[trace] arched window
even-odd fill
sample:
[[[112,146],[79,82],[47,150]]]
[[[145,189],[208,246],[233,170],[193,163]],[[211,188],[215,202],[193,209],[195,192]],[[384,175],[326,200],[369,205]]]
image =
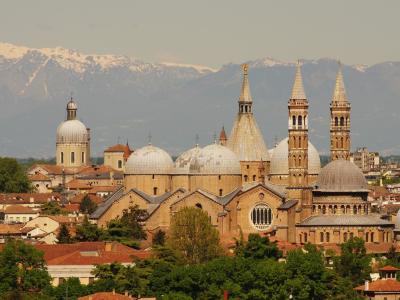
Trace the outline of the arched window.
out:
[[[256,175],[253,175],[253,181],[256,181]]]
[[[121,169],[122,167],[122,160],[118,160],[118,168]]]
[[[157,187],[153,187],[153,195],[157,195],[157,191],[158,191]]]
[[[314,204],[313,207],[312,212],[315,213],[316,211],[316,206]]]
[[[306,120],[306,116],[303,117],[304,126],[307,126]]]
[[[296,124],[296,116],[292,116],[292,125],[295,126]]]
[[[340,126],[344,126],[344,117],[341,117],[340,120]]]
[[[307,233],[304,233],[304,243],[307,243],[308,241],[308,237]]]
[[[357,214],[357,207],[355,204],[353,207],[353,214]]]
[[[81,154],[81,161],[84,165],[85,161],[85,154],[83,151]]]
[[[262,204],[257,204],[252,210],[250,216],[251,221],[254,227],[259,230],[265,230],[271,225],[273,216],[272,214],[272,210],[271,209],[267,204],[261,203]]]
[[[343,148],[344,146],[344,139],[345,138],[341,137],[341,146],[339,147]]]
[[[63,165],[64,161],[64,154],[65,153],[61,152],[61,162]]]
[[[374,232],[371,232],[370,237],[371,237],[371,241],[373,244],[374,240]]]
[[[318,205],[318,212],[321,213],[321,205]]]
[[[72,164],[75,163],[75,153],[73,152],[71,152],[71,162]]]
[[[347,242],[348,238],[348,235],[346,231],[343,235],[343,238],[344,242]]]
[[[219,196],[222,196],[223,192],[223,189],[219,189]]]
[[[323,243],[324,241],[324,232],[320,232],[320,242]]]
[[[335,126],[338,126],[338,117],[335,117]]]
[[[326,242],[329,243],[330,241],[330,233],[328,232],[326,232]]]
[[[353,239],[354,237],[354,233],[352,231],[350,234],[350,239]]]
[[[322,214],[326,214],[326,207],[324,204],[322,207]]]
[[[336,214],[337,212],[337,205],[334,205],[333,209],[333,213]]]
[[[298,123],[299,127],[301,127],[303,122],[302,121],[302,116],[298,116]]]
[[[246,175],[244,175],[244,181],[247,182],[248,180],[248,176]]]
[[[350,214],[350,205],[347,205],[346,208],[346,214]]]
[[[202,209],[202,205],[200,203],[196,203],[195,206],[196,207],[200,209]]]
[[[366,232],[365,241],[368,242],[369,242],[369,232]]]

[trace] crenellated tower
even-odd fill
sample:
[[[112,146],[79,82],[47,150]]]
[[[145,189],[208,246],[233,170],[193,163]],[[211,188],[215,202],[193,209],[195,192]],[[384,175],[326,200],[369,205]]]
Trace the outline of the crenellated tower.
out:
[[[346,95],[342,72],[341,68],[341,64],[339,62],[339,68],[336,79],[336,82],[332,99],[330,106],[331,120],[330,126],[331,154],[331,160],[343,159],[348,160],[350,159],[350,114],[351,106],[348,100]]]

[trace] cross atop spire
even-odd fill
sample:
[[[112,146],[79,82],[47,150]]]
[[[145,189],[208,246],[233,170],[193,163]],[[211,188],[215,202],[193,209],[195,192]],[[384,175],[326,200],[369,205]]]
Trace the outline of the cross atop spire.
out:
[[[301,71],[301,67],[300,62],[299,60],[297,63],[297,68],[296,72],[295,79],[290,99],[297,100],[303,100],[307,99],[306,96],[304,89]]]
[[[332,101],[335,102],[347,102],[347,98],[346,94],[345,89],[342,72],[342,67],[340,61],[338,62],[339,66],[338,72],[336,78],[336,82],[333,95]]]
[[[242,64],[243,79],[241,92],[239,100],[241,102],[252,102],[252,100],[250,92],[248,76],[248,64]]]
[[[226,146],[227,140],[226,132],[225,131],[224,126],[223,126],[220,132],[219,141],[220,145]]]

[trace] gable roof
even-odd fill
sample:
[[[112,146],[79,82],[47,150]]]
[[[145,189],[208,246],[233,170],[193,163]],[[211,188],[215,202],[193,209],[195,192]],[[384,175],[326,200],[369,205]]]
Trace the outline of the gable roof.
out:
[[[5,214],[38,214],[39,212],[32,209],[32,208],[20,205],[10,205],[5,208],[4,211]]]
[[[399,293],[400,295],[400,282],[396,280],[389,279],[385,280],[377,279],[379,280],[373,281],[368,283],[368,289],[366,289],[365,285],[361,285],[353,289],[358,291],[373,292],[386,292]]]

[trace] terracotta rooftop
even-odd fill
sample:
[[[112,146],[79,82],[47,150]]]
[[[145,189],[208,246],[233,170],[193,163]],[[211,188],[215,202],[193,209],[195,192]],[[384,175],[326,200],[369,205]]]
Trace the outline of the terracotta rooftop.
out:
[[[30,177],[28,178],[32,181],[51,181],[51,179],[47,176],[40,173],[37,173],[33,175],[28,176]]]
[[[135,258],[144,259],[150,257],[150,252],[141,250],[136,250],[116,242],[109,244],[110,248],[108,250],[105,242],[81,242],[83,243],[47,245],[44,244],[40,245],[35,245],[36,248],[44,252],[44,257],[48,265],[89,265],[104,264],[116,262],[123,263],[131,263]]]
[[[78,300],[135,300],[138,298],[133,298],[133,297],[120,294],[113,292],[100,292],[98,293],[97,293],[81,297],[78,298]]]
[[[34,211],[32,208],[23,206],[21,205],[9,205],[11,206],[7,206],[4,211],[7,214],[37,214],[38,212],[39,211]]]
[[[400,293],[400,282],[396,280],[392,279],[383,280],[379,279],[380,280],[373,281],[368,284],[369,285],[368,290],[365,289],[365,285],[361,285],[353,289],[360,291],[371,292],[393,292]]]
[[[67,204],[63,206],[63,210],[67,211],[67,212],[71,213],[79,211],[80,207],[81,206],[77,203],[73,203],[71,204]]]
[[[116,145],[110,147],[105,150],[104,152],[122,152],[124,153],[123,157],[125,158],[123,159],[127,159],[133,151],[134,150],[131,150],[128,144],[124,145],[120,144],[116,144]]]
[[[60,198],[60,194],[58,193],[10,193],[6,194],[0,194],[0,204],[24,204],[33,203],[40,204],[45,203],[51,200],[61,199]]]
[[[100,197],[95,195],[96,194],[86,194],[82,193],[74,196],[70,201],[71,203],[76,204],[80,204],[86,195],[87,196],[95,203],[98,204],[103,202],[104,200],[104,199]]]
[[[90,194],[94,194],[100,192],[113,192],[117,190],[120,186],[118,185],[114,185],[116,186],[96,186],[92,187],[92,188],[89,192]]]
[[[397,268],[389,265],[387,266],[385,266],[379,269],[379,271],[400,271],[400,269]]]
[[[78,179],[74,179],[72,180],[66,184],[66,186],[68,189],[77,190],[90,190],[92,187],[85,181],[83,181]]]
[[[3,235],[18,234],[22,233],[21,229],[22,229],[23,224],[0,224],[0,234]]]
[[[41,168],[51,175],[62,175],[64,170],[64,174],[68,175],[72,175],[78,173],[82,168],[83,167],[75,168],[66,168],[62,166],[59,166],[51,164],[35,164],[37,165],[33,165],[29,170],[32,170],[37,168]]]

